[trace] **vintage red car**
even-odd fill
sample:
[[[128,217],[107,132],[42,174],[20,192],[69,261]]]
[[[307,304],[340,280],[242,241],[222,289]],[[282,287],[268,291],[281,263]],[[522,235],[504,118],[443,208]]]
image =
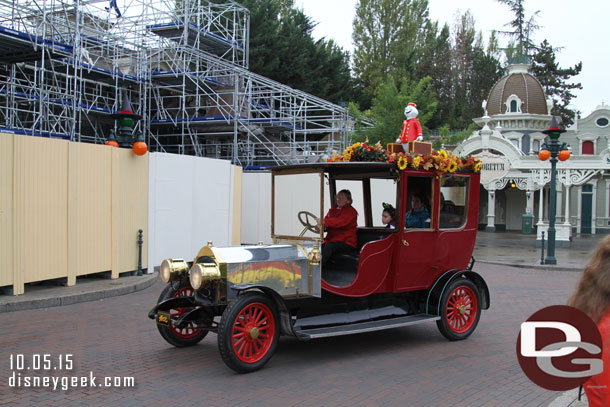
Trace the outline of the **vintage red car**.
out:
[[[472,256],[478,224],[479,174],[473,171],[442,172],[410,168],[399,170],[395,162],[326,162],[272,168],[272,220],[271,231],[274,243],[249,246],[216,247],[211,243],[201,248],[191,264],[179,259],[165,259],[160,266],[161,277],[167,284],[148,317],[156,320],[159,332],[166,341],[177,347],[195,345],[211,331],[217,334],[219,351],[226,364],[236,372],[253,372],[267,363],[276,349],[280,335],[289,335],[303,340],[373,331],[435,321],[441,333],[450,340],[463,340],[475,331],[482,310],[490,306],[489,290],[483,278],[472,270],[474,262]],[[324,231],[316,225],[316,218],[322,218],[341,189],[349,189],[353,195],[354,207],[358,212],[357,249],[333,256],[323,268],[320,260]],[[414,196],[421,200],[428,214],[420,228],[405,227]],[[392,205],[396,209],[393,229],[380,223],[383,203]]]

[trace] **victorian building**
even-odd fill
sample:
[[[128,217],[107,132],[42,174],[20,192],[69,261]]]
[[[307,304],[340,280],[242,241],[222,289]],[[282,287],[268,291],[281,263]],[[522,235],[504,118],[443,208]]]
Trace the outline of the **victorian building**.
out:
[[[539,161],[538,153],[546,138],[543,131],[549,128],[552,118],[550,114],[553,102],[546,97],[539,81],[528,72],[528,65],[510,65],[507,74],[493,86],[484,104],[485,116],[474,120],[481,128],[460,144],[453,152],[459,155],[477,154],[482,160],[479,225],[489,231],[522,230],[523,219],[532,216],[539,240],[548,227],[548,217],[550,178],[550,161]],[[572,155],[569,160],[557,163],[557,244],[568,246],[573,233],[583,234],[610,233],[610,149],[610,106],[602,104],[586,117],[578,120],[561,135],[560,141],[566,143]]]

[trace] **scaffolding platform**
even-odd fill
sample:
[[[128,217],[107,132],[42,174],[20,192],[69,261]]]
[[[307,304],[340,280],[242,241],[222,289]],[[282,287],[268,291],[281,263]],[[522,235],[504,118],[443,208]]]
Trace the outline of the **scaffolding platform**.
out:
[[[221,122],[228,123],[232,123],[235,118],[234,116],[202,116],[198,117],[173,118],[157,119],[150,120],[151,125],[176,125],[180,123],[190,123],[195,124],[216,123]],[[241,115],[238,119],[241,124],[256,124],[269,129],[275,129],[279,131],[286,131],[294,129],[299,130],[303,128],[299,125],[293,124],[284,120],[267,118],[248,118]]]
[[[72,55],[73,51],[72,46],[19,31],[6,27],[0,26],[0,63],[6,63],[8,64],[38,60],[41,58],[41,53],[44,46],[49,49],[53,57],[65,56],[67,54]]]
[[[45,103],[55,104],[56,105],[73,106],[75,105],[88,111],[92,113],[96,113],[109,115],[118,113],[118,111],[114,111],[110,109],[88,104],[82,103],[78,103],[74,104],[72,101],[58,98],[46,98],[46,97],[42,99]],[[20,99],[28,101],[37,101],[41,99],[40,96],[35,94],[29,94],[24,92],[16,91],[11,92],[4,89],[0,89],[0,95],[12,95]]]
[[[37,0],[33,2],[0,2],[0,123],[0,130],[13,133],[99,143],[104,143],[117,124],[112,115],[117,113],[123,95],[127,94],[134,111],[143,118],[136,123],[136,131],[141,131],[151,152],[156,151],[228,159],[237,165],[280,164],[308,160],[306,153],[313,152],[319,155],[345,146],[353,125],[346,108],[249,71],[249,10],[233,0],[199,0],[195,2],[168,0],[133,0],[120,19],[105,0],[79,1]]]
[[[226,87],[231,86],[231,84],[222,82],[213,77],[205,76],[205,74],[192,71],[180,70],[160,70],[151,72],[151,80],[164,84],[171,85],[181,85],[183,82],[183,77],[186,76],[190,79],[196,81],[202,81],[210,85]]]
[[[146,83],[146,78],[125,74],[117,70],[112,70],[103,68],[83,62],[77,61],[70,58],[58,58],[54,60],[61,65],[70,65],[81,68],[83,73],[88,79],[100,81],[113,84],[116,78],[120,84],[127,82],[135,83],[139,82]]]
[[[214,53],[223,53],[234,48],[240,51],[244,51],[244,47],[238,43],[225,38],[212,32],[206,30],[192,23],[185,24],[185,22],[176,21],[174,22],[148,25],[147,29],[157,35],[176,41],[180,40],[186,32],[186,44],[202,50]]]

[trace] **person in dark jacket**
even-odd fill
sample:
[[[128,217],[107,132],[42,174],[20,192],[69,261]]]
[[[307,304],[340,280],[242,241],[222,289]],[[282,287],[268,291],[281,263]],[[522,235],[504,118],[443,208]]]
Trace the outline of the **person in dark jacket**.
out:
[[[322,266],[324,267],[334,254],[353,251],[357,248],[357,239],[356,235],[357,229],[357,211],[351,206],[352,202],[351,191],[344,189],[337,194],[335,207],[330,208],[324,219],[324,228],[327,233],[322,246]]]
[[[406,216],[405,225],[406,228],[429,228],[431,220],[429,211],[425,206],[423,202],[422,197],[418,195],[413,195],[411,201],[411,209],[407,212]]]

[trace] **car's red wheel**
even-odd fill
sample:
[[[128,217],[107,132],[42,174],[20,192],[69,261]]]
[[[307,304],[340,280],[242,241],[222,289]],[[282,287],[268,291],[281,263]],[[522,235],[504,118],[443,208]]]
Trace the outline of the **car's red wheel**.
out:
[[[184,328],[179,328],[170,323],[170,328],[174,334],[176,336],[183,339],[191,339],[197,337],[202,331],[195,323],[191,322]],[[182,287],[175,292],[172,296],[173,298],[177,297],[186,296],[194,296],[194,290],[190,285]],[[180,308],[170,309],[169,312],[171,319],[182,317],[186,312],[191,310],[191,308],[181,307]]]
[[[470,335],[475,329],[478,323],[480,316],[480,295],[477,287],[473,282],[465,278],[458,278],[450,283],[443,294],[439,308],[441,318],[437,323],[439,329],[444,336],[451,340],[459,340],[464,339]]]
[[[271,299],[262,293],[258,292],[246,292],[231,302],[224,312],[219,326],[218,337],[219,351],[227,366],[240,373],[252,372],[263,367],[271,357],[276,348],[279,336],[279,325],[275,305]]]
[[[186,327],[178,328],[170,322],[169,326],[156,325],[162,337],[169,343],[177,347],[182,347],[195,345],[199,342],[207,335],[209,326],[212,324],[210,319],[210,325],[204,327],[191,322]],[[158,302],[164,301],[168,299],[183,296],[194,296],[194,290],[187,281],[169,283],[160,295]],[[168,311],[172,320],[177,319],[194,308],[188,307],[180,307]]]

